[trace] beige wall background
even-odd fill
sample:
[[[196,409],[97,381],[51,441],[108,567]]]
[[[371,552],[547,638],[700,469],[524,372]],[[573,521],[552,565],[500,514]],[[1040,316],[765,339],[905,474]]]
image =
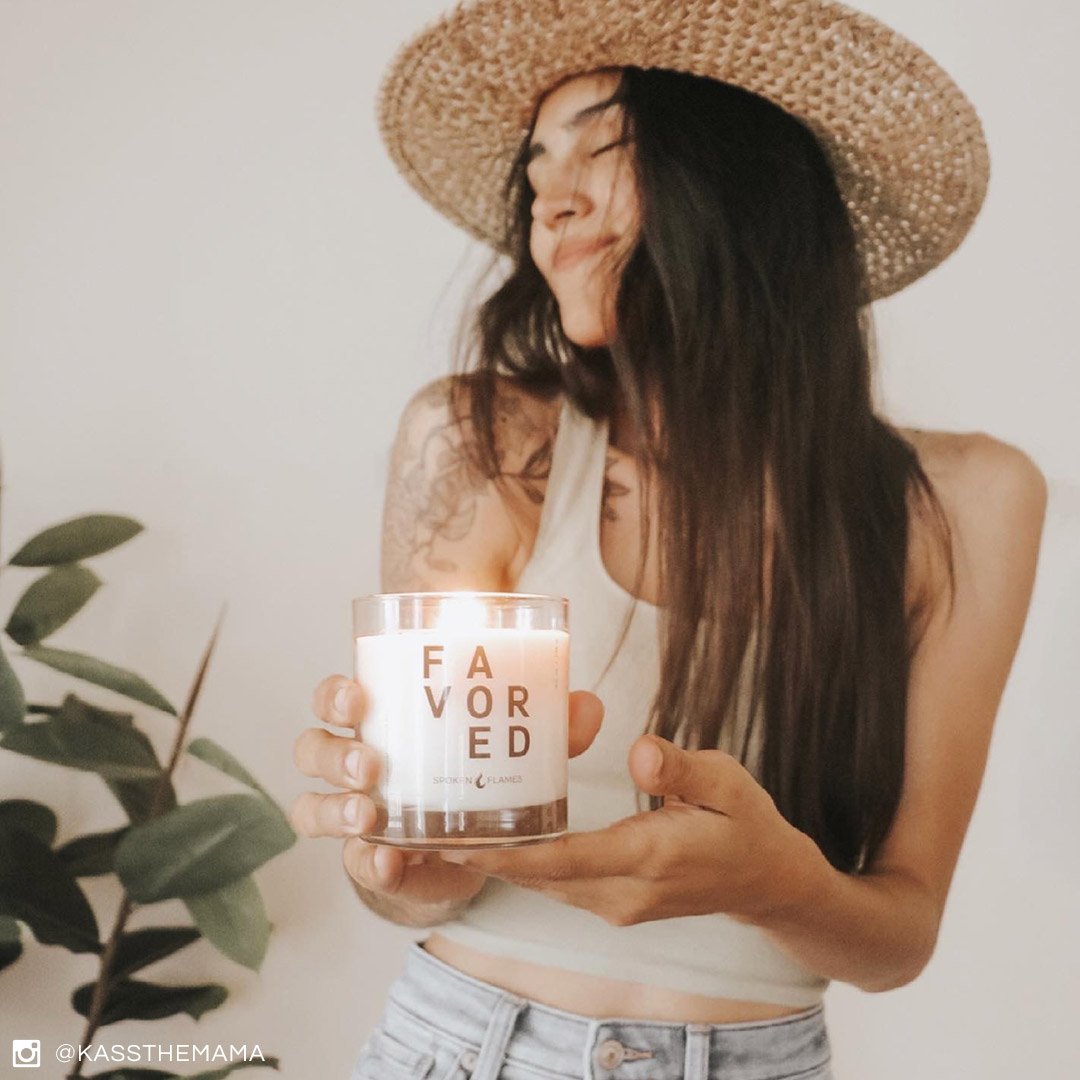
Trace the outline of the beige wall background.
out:
[[[290,754],[320,677],[349,670],[350,597],[378,588],[378,525],[389,446],[403,402],[425,380],[447,369],[449,333],[479,251],[407,189],[381,150],[372,113],[379,74],[400,41],[444,8],[440,1],[234,0],[4,0],[0,8],[0,422],[5,483],[0,541],[5,557],[42,526],[85,512],[126,512],[146,524],[143,536],[91,563],[108,584],[53,643],[100,655],[144,674],[174,700],[182,698],[223,601],[229,612],[192,732],[213,736],[240,755],[284,804],[313,783],[295,773]],[[874,0],[863,6],[927,47],[978,104],[988,132],[993,172],[987,202],[966,244],[939,269],[878,307],[884,400],[900,422],[958,431],[983,430],[1025,448],[1050,478],[1051,504],[1033,609],[1000,713],[986,775],[932,963],[913,985],[879,996],[834,983],[826,1002],[839,1080],[1061,1078],[1080,1075],[1074,1013],[1080,995],[1077,705],[1073,685],[1080,644],[1080,446],[1075,339],[1077,142],[1075,132],[1077,8],[1062,0]],[[340,867],[340,841],[304,841],[258,873],[275,930],[261,976],[227,962],[202,941],[145,972],[164,981],[224,981],[232,996],[197,1023],[185,1017],[105,1028],[105,1042],[257,1042],[292,1079],[346,1077],[415,933],[380,922],[357,902]],[[72,988],[97,974],[92,958],[32,943],[19,965],[0,975],[0,1060],[6,1069],[8,1038],[42,1038],[47,1061],[58,1042],[77,1041],[83,1023],[67,1003]],[[61,814],[61,838],[122,823],[121,811],[97,779],[0,752],[0,792],[48,800]],[[53,700],[71,681],[15,657],[31,698]],[[197,761],[179,771],[183,798],[223,789]],[[6,568],[0,576],[0,610],[7,612],[30,575]],[[104,927],[114,919],[111,891],[95,878],[85,883]],[[187,920],[178,902],[142,912],[133,925]],[[164,747],[169,719],[141,709],[141,722]],[[85,686],[91,699],[116,707],[123,700]]]

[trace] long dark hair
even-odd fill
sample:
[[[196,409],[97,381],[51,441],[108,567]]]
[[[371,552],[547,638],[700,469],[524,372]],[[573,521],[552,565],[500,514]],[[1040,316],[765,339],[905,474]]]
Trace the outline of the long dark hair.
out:
[[[619,87],[642,209],[642,230],[618,277],[615,338],[609,348],[580,348],[564,336],[555,299],[528,252],[532,194],[525,173],[525,139],[508,180],[505,248],[513,265],[472,321],[469,418],[476,432],[477,464],[488,477],[502,483],[493,422],[499,377],[541,396],[562,392],[588,417],[610,416],[622,402],[642,442],[644,463],[659,476],[659,559],[662,603],[661,681],[645,728],[690,749],[714,747],[735,716],[744,657],[750,664],[750,706],[738,756],[746,766],[752,730],[759,741],[759,778],[783,816],[814,840],[834,867],[852,873],[868,868],[895,815],[903,779],[908,676],[928,608],[924,597],[908,602],[910,525],[922,506],[932,508],[955,591],[951,532],[942,507],[911,443],[875,411],[871,393],[875,346],[865,277],[848,214],[826,155],[810,128],[784,110],[743,88],[679,72],[624,68]],[[642,552],[649,535],[648,512],[642,515]],[[660,430],[655,430],[648,402],[659,408]]]

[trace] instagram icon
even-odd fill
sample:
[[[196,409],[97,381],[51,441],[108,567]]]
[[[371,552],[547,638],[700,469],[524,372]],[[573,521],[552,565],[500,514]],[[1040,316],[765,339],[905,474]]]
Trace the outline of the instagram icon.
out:
[[[38,1068],[41,1064],[41,1047],[40,1040],[35,1039],[31,1040],[12,1040],[12,1063],[14,1068]]]

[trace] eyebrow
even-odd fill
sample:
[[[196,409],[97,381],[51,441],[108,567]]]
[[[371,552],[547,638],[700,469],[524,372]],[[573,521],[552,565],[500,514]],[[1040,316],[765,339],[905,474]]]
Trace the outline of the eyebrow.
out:
[[[618,90],[608,98],[594,103],[580,110],[561,126],[563,130],[573,130],[579,127],[589,118],[608,109],[614,105],[620,104],[625,100],[625,96]],[[526,165],[530,163],[546,150],[541,141],[534,141],[529,145],[525,159]]]

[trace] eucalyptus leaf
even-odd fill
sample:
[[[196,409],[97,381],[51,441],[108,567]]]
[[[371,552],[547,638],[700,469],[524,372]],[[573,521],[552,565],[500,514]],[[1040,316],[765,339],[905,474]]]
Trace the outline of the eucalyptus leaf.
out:
[[[106,779],[105,783],[116,798],[132,823],[139,823],[149,820],[154,816],[156,803],[158,797],[157,790],[159,783],[165,786],[159,811],[166,812],[177,807],[177,798],[171,781],[162,774],[162,778],[158,780],[126,781]]]
[[[22,953],[23,949],[19,924],[17,920],[7,915],[0,915],[0,971],[14,963]]]
[[[180,1074],[154,1069],[121,1067],[122,1068],[92,1075],[86,1080],[183,1080]]]
[[[11,799],[0,801],[0,830],[22,827],[39,837],[45,845],[51,847],[55,839],[57,831],[57,819],[53,810],[45,804],[26,799]]]
[[[101,580],[88,568],[75,564],[64,564],[53,569],[32,583],[21,596],[6,626],[6,631],[11,638],[23,646],[35,645],[68,622],[89,600],[101,585]]]
[[[45,720],[25,724],[2,733],[0,744],[3,748],[50,763],[96,773],[109,779],[127,780],[156,778],[162,770],[154,754],[147,756],[145,747],[131,729],[111,728],[78,720],[62,713],[57,713]]]
[[[38,645],[26,647],[23,655],[54,669],[113,691],[175,716],[177,711],[162,694],[137,674],[81,653]]]
[[[110,985],[102,1013],[101,1025],[105,1026],[126,1019],[160,1019],[183,1012],[197,1020],[205,1013],[220,1006],[228,996],[227,988],[218,984],[182,985],[162,985],[137,980],[123,979]],[[75,1010],[84,1017],[88,1016],[95,984],[88,983],[80,986],[73,992],[71,1000]]]
[[[10,729],[21,724],[26,713],[26,703],[21,684],[10,664],[4,651],[0,647],[0,730]]]
[[[56,853],[64,862],[71,874],[76,877],[98,876],[112,872],[115,848],[127,831],[128,825],[117,829],[87,834],[72,839],[56,849]]]
[[[200,759],[227,775],[251,788],[275,805],[274,801],[267,791],[263,788],[234,755],[210,738],[202,736],[191,741],[187,746],[187,752]]]
[[[82,721],[99,723],[112,728],[120,727],[130,729],[134,728],[134,718],[132,713],[104,709],[89,702],[70,692],[64,698],[62,704],[49,710],[52,714],[59,713]]]
[[[249,1059],[233,1062],[223,1067],[194,1074],[183,1075],[154,1069],[130,1068],[122,1068],[92,1075],[86,1080],[221,1080],[238,1070],[248,1068],[272,1068],[278,1071],[280,1063],[279,1059],[271,1056],[256,1060]]]
[[[114,980],[123,978],[178,951],[201,936],[197,928],[185,926],[142,928],[124,933],[118,941],[111,976]]]
[[[82,891],[62,860],[39,837],[24,829],[0,830],[0,913],[15,917],[28,925],[39,943],[63,945],[73,952],[100,952],[99,933],[94,913]]]
[[[210,892],[184,897],[183,901],[203,936],[227,957],[252,970],[258,971],[265,956],[271,928],[259,889],[253,877],[248,876]]]
[[[137,822],[146,820],[153,815],[158,784],[164,787],[160,809],[163,813],[177,806],[175,791],[170,779],[162,773],[158,779],[128,781],[105,779],[106,784],[122,806],[130,821]],[[69,693],[58,710],[64,715],[114,728],[121,728],[131,732],[143,744],[146,754],[157,760],[156,754],[148,737],[133,724],[132,714],[103,709]]]
[[[296,837],[283,814],[263,798],[242,793],[201,799],[178,807],[164,815],[133,826],[116,849],[115,869],[132,899],[143,904],[215,890],[243,877],[292,845]]]
[[[10,560],[11,565],[29,567],[54,565],[74,562],[109,550],[125,542],[142,531],[143,526],[132,518],[108,514],[89,514],[74,518],[42,531],[21,547]]]
[[[221,1080],[237,1070],[248,1068],[272,1068],[277,1071],[280,1063],[277,1057],[266,1057],[261,1060],[249,1059],[235,1062],[221,1068],[190,1075],[185,1080]]]

